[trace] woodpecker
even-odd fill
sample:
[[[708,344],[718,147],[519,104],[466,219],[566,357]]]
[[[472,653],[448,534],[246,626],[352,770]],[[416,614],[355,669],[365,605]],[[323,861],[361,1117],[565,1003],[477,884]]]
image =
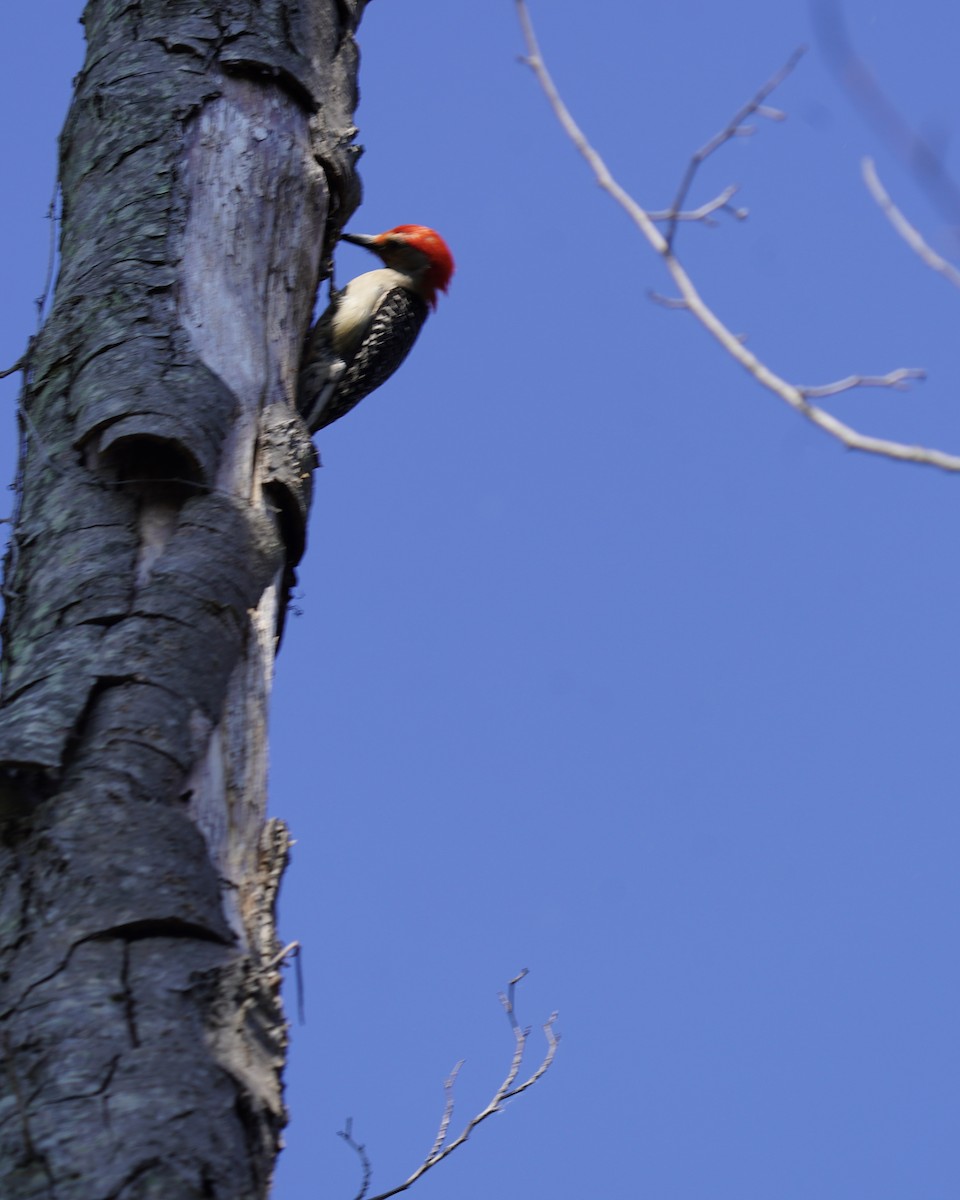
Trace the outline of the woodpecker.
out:
[[[401,225],[376,235],[342,234],[343,240],[367,248],[382,260],[384,267],[356,276],[341,292],[331,292],[331,302],[308,336],[298,384],[298,410],[312,433],[336,421],[391,376],[407,356],[431,308],[436,309],[438,291],[446,292],[454,269],[453,258],[444,240],[433,229],[420,225]]]

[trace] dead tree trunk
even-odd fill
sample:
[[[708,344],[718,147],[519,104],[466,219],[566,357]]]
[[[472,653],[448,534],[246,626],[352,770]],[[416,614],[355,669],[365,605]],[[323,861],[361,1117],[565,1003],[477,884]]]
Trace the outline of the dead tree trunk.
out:
[[[0,1196],[21,1199],[264,1197],[285,1120],[280,1078],[285,1046],[273,904],[289,843],[282,823],[265,823],[266,717],[272,662],[290,574],[302,550],[314,455],[293,403],[299,357],[329,236],[354,209],[355,27],[361,0],[89,0],[84,17],[89,48],[61,141],[62,230],[60,274],[49,319],[29,351],[21,405],[19,508],[6,562],[0,749]]]

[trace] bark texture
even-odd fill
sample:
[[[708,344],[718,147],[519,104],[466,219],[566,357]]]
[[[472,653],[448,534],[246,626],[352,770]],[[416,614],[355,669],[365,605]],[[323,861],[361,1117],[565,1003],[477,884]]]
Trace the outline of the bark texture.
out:
[[[302,551],[315,452],[294,407],[298,362],[329,238],[359,201],[353,148],[358,3],[326,0],[90,0],[84,15],[89,50],[61,140],[62,228],[60,273],[50,316],[31,349],[22,399],[19,510],[6,561],[0,734],[0,1192],[4,1199],[255,1198],[266,1194],[284,1120],[280,1074],[286,1045],[273,906],[290,841],[281,822],[265,822],[267,698],[287,582]]]

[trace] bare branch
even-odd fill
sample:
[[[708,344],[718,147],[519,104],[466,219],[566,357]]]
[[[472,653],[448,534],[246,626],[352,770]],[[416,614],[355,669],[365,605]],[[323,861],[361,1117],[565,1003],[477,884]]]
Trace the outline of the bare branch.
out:
[[[59,195],[59,180],[56,180],[46,216],[50,223],[50,236],[46,274],[41,294],[35,298],[34,302],[38,315],[38,333],[43,321],[43,313],[51,293],[56,261],[57,239],[57,202]],[[0,380],[18,371],[29,369],[31,352],[34,339],[30,337],[26,350],[13,365],[0,371]]]
[[[409,1189],[418,1179],[465,1143],[474,1129],[494,1113],[501,1111],[504,1103],[529,1088],[541,1078],[553,1062],[559,1043],[559,1037],[553,1029],[558,1015],[553,1013],[543,1027],[547,1043],[547,1049],[543,1059],[531,1076],[520,1085],[514,1086],[522,1063],[529,1031],[521,1028],[515,1014],[514,1001],[514,988],[529,973],[525,969],[509,982],[507,994],[500,993],[500,997],[515,1035],[515,1048],[507,1075],[487,1105],[469,1121],[459,1135],[450,1144],[445,1144],[454,1106],[452,1090],[463,1060],[456,1065],[444,1085],[447,1096],[437,1136],[431,1149],[419,1167],[401,1184],[375,1196],[370,1200],[387,1200]],[[354,1140],[352,1134],[352,1121],[348,1120],[343,1131],[337,1133],[357,1152],[363,1166],[363,1179],[361,1189],[355,1200],[364,1200],[372,1174],[365,1147]]]
[[[928,245],[922,236],[895,205],[879,179],[874,160],[869,157],[863,157],[861,165],[864,181],[870,193],[893,227],[908,245],[929,268],[942,275],[956,287],[960,287],[960,270],[942,257]]]
[[[498,993],[498,995],[513,1029],[518,1029],[518,1024],[515,1012],[515,1007],[514,998],[516,985],[524,979],[529,973],[529,968],[523,968],[519,974],[509,981],[507,993]]]
[[[509,984],[507,994],[500,993],[500,998],[518,1040],[519,1058],[515,1055],[514,1061],[516,1068],[502,1086],[502,1099],[512,1098],[527,1089],[541,1077],[552,1063],[559,1043],[559,1036],[554,1033],[553,1027],[559,1017],[555,1011],[542,1026],[548,1045],[547,1053],[536,1071],[523,1083],[516,1087],[512,1087],[522,1059],[522,1043],[529,1035],[529,1029],[521,1030],[515,1014],[514,995],[516,985],[529,973],[525,967]]]
[[[960,218],[960,186],[949,173],[940,147],[933,140],[914,130],[886,95],[867,63],[856,51],[846,26],[842,6],[835,0],[811,0],[811,13],[815,30],[825,58],[843,89],[913,176],[946,221],[955,228]]]
[[[753,128],[744,124],[747,119],[754,114],[776,121],[785,120],[785,113],[765,105],[764,101],[793,70],[807,49],[801,45],[794,52],[783,67],[760,89],[752,99],[737,112],[724,128],[706,143],[692,156],[682,179],[670,211],[678,215],[685,201],[696,174],[703,162],[735,136],[753,135]],[[675,237],[678,216],[674,216],[666,235],[667,246],[672,248]]]
[[[675,297],[669,297],[648,288],[647,295],[650,300],[662,307],[672,310],[687,310],[688,306],[686,299]]]
[[[38,315],[38,333],[43,323],[43,313],[52,290],[56,260],[57,242],[57,202],[59,195],[59,180],[55,180],[53,192],[46,215],[50,223],[50,234],[46,274],[41,294],[35,298],[34,302]],[[0,380],[20,370],[29,370],[30,358],[34,338],[29,338],[26,352],[10,367],[0,371]]]
[[[357,1154],[361,1161],[362,1167],[362,1180],[360,1189],[354,1200],[363,1200],[369,1187],[372,1175],[371,1165],[363,1144],[356,1142],[352,1135],[352,1118],[346,1118],[345,1123],[345,1128],[337,1133]]]
[[[544,64],[524,0],[515,1],[528,52],[525,61],[534,73],[558,121],[593,173],[598,184],[622,207],[653,249],[663,260],[680,294],[670,305],[687,308],[731,357],[759,383],[811,422],[850,449],[903,461],[936,467],[949,472],[960,472],[960,457],[937,450],[882,439],[863,434],[809,401],[803,389],[779,376],[747,348],[741,339],[725,326],[703,300],[666,237],[660,233],[647,211],[617,183],[603,159],[587,140],[564,104]],[[743,113],[758,110],[769,91],[796,62],[797,51],[777,76],[746,107],[740,111],[717,138],[722,138],[730,130],[742,130]],[[697,153],[702,157],[714,149],[716,138]],[[673,207],[681,207],[685,193],[682,185]]]
[[[25,352],[13,365],[8,368],[0,370],[0,379],[5,378],[14,373],[24,368],[27,364],[28,355]]]
[[[923,381],[926,377],[926,373],[923,369],[909,368],[899,368],[883,376],[870,376],[852,375],[830,384],[810,387],[799,385],[797,389],[806,399],[827,397],[862,387],[886,388],[901,391],[907,390],[907,381],[912,380]]]
[[[693,210],[677,211],[670,209],[658,211],[650,211],[648,214],[651,220],[657,222],[700,222],[713,228],[718,223],[709,219],[715,211],[724,211],[737,220],[745,220],[749,211],[745,208],[735,208],[729,202],[739,189],[737,185],[729,185],[718,196]]]
[[[434,1158],[442,1150],[447,1134],[454,1109],[454,1100],[453,1089],[459,1072],[463,1065],[465,1060],[461,1059],[454,1067],[444,1084],[444,1088],[447,1095],[443,1114],[434,1144],[427,1156],[427,1160]]]

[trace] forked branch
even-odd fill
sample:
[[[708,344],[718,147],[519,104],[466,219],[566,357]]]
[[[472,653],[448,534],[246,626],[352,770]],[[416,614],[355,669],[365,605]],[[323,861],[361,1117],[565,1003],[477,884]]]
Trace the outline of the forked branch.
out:
[[[801,45],[791,56],[787,62],[760,90],[752,99],[737,112],[724,128],[694,153],[689,162],[670,210],[672,219],[665,238],[668,247],[672,248],[675,239],[677,222],[680,218],[680,213],[698,170],[709,157],[734,137],[752,135],[755,127],[745,124],[751,116],[756,115],[775,121],[785,120],[785,113],[765,104],[766,99],[793,70],[807,49]],[[522,11],[526,7],[521,3]]]
[[[515,0],[527,51],[525,61],[536,77],[560,125],[588,165],[600,187],[620,205],[664,263],[680,294],[675,298],[654,297],[669,307],[688,310],[736,362],[764,387],[819,428],[853,450],[934,467],[951,472],[960,472],[960,456],[863,434],[810,401],[861,386],[901,387],[907,379],[923,379],[923,370],[902,367],[883,376],[854,376],[816,387],[804,387],[784,379],[746,347],[742,338],[730,330],[704,301],[675,253],[677,225],[686,216],[681,211],[699,166],[731,138],[753,130],[744,123],[752,114],[780,120],[783,114],[765,104],[768,96],[795,66],[803,50],[796,51],[778,73],[712,138],[692,156],[671,208],[664,213],[648,212],[619,184],[566,108],[544,63],[525,0]],[[655,220],[668,220],[667,234],[660,233]],[[706,215],[713,209],[705,205]]]
[[[453,1086],[464,1061],[457,1062],[444,1084],[445,1098],[443,1113],[433,1145],[421,1164],[404,1182],[389,1190],[373,1196],[369,1200],[386,1200],[407,1190],[421,1177],[466,1142],[473,1130],[494,1113],[501,1111],[505,1102],[527,1090],[542,1077],[552,1064],[559,1044],[559,1036],[554,1029],[558,1013],[553,1013],[543,1025],[547,1046],[543,1059],[530,1076],[521,1083],[516,1083],[522,1064],[530,1029],[521,1027],[516,1017],[514,999],[516,985],[529,973],[525,969],[509,982],[506,994],[500,992],[500,998],[514,1034],[514,1051],[507,1074],[487,1105],[469,1120],[459,1135],[448,1144],[447,1137],[454,1110]],[[354,1149],[362,1163],[362,1182],[355,1200],[365,1200],[372,1176],[372,1168],[364,1145],[353,1139],[352,1120],[348,1118],[338,1135]]]

